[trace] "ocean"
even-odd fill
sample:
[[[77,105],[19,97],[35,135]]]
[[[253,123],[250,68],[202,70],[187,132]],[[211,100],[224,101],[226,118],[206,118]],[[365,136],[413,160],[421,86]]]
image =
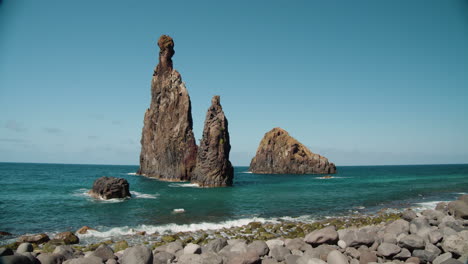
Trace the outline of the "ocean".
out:
[[[326,218],[354,214],[371,214],[382,208],[393,208],[398,209],[410,207],[420,210],[435,207],[436,202],[453,200],[468,191],[468,165],[354,166],[340,166],[333,179],[325,179],[320,175],[262,175],[249,173],[248,167],[235,167],[234,186],[225,188],[198,188],[194,184],[166,182],[136,175],[137,166],[45,164],[18,163],[0,163],[0,230],[18,235],[45,232],[50,235],[65,231],[75,231],[86,224],[100,231],[82,238],[83,243],[131,234],[137,231],[162,232],[194,231],[200,229],[214,229],[246,224],[252,221],[314,221]],[[86,195],[95,180],[102,176],[124,177],[130,182],[131,199],[96,200]],[[0,245],[9,242],[5,239],[0,238]]]

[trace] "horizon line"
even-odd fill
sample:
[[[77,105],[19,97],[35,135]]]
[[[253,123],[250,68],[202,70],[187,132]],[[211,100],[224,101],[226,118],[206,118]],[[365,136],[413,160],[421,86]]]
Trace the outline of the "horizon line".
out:
[[[80,165],[103,166],[140,166],[137,164],[114,164],[92,163],[70,163],[48,162],[34,162],[12,161],[0,161],[0,163],[5,163],[28,164],[37,164],[60,165]],[[438,163],[416,164],[378,164],[368,165],[370,164],[364,165],[336,165],[336,167],[356,167],[360,166],[364,167],[377,166],[426,166],[449,165],[468,165],[468,162],[464,163]],[[249,165],[233,165],[233,167],[249,167]]]

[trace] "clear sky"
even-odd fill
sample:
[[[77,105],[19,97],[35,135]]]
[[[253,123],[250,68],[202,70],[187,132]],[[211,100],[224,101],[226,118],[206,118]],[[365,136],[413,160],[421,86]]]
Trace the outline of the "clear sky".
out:
[[[232,148],[231,159],[234,165],[248,165],[264,133],[279,125],[301,142],[338,165],[468,163],[468,1],[393,0],[319,1],[243,1],[143,1],[89,0],[84,1],[42,0],[0,0],[0,161],[111,164],[138,164],[144,112],[150,103],[150,83],[158,55],[157,39],[162,34],[169,34],[175,41],[174,67],[182,74],[192,100],[195,138],[201,137],[205,114],[213,95],[218,94],[229,122]]]

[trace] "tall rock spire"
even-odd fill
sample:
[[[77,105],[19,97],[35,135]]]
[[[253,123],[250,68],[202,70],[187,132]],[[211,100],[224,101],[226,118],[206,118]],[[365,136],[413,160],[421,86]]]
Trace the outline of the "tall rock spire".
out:
[[[204,187],[214,187],[231,186],[233,181],[233,168],[231,163],[229,160],[229,153],[231,148],[230,143],[230,139],[228,129],[228,122],[221,107],[219,95],[212,98],[211,105],[207,112],[204,126],[203,135],[198,151],[196,168],[192,182],[196,183]]]
[[[175,52],[173,39],[167,35],[163,35],[159,38],[158,45],[160,49],[159,56],[159,62],[154,72],[151,84],[151,104],[144,117],[144,124],[141,141],[140,167],[138,173],[148,176],[170,181],[186,181],[190,180],[196,165],[197,149],[193,132],[192,130],[193,124],[191,112],[191,102],[186,88],[179,73],[173,69],[172,58]]]

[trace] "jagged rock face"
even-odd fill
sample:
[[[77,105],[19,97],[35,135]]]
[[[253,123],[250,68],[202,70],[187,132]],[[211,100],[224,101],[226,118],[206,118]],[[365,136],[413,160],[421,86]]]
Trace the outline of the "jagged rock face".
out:
[[[99,177],[94,183],[92,188],[89,193],[90,195],[96,198],[107,199],[120,198],[131,197],[129,189],[129,184],[127,180],[122,178],[108,177]]]
[[[317,154],[312,153],[309,149],[292,137],[284,130],[280,128],[275,128],[265,134],[265,135],[261,141],[257,151],[256,155],[252,160],[250,166],[250,171],[254,173],[263,174],[331,174],[336,172],[336,168],[334,164],[329,162],[328,159]]]
[[[145,112],[141,143],[140,166],[138,174],[170,181],[186,181],[190,180],[196,165],[197,149],[193,132],[192,130],[193,124],[191,113],[191,102],[186,88],[179,73],[173,69],[172,58],[174,54],[174,41],[168,36],[162,35],[157,43],[160,48],[159,57],[159,63],[154,72],[151,87],[151,92],[152,96],[150,108]]]
[[[207,112],[202,139],[198,149],[197,164],[194,176],[192,182],[196,183],[204,187],[212,187],[231,186],[233,181],[233,168],[229,159],[229,153],[231,148],[230,143],[230,139],[228,129],[228,122],[220,104],[220,96],[213,96],[212,103]]]

